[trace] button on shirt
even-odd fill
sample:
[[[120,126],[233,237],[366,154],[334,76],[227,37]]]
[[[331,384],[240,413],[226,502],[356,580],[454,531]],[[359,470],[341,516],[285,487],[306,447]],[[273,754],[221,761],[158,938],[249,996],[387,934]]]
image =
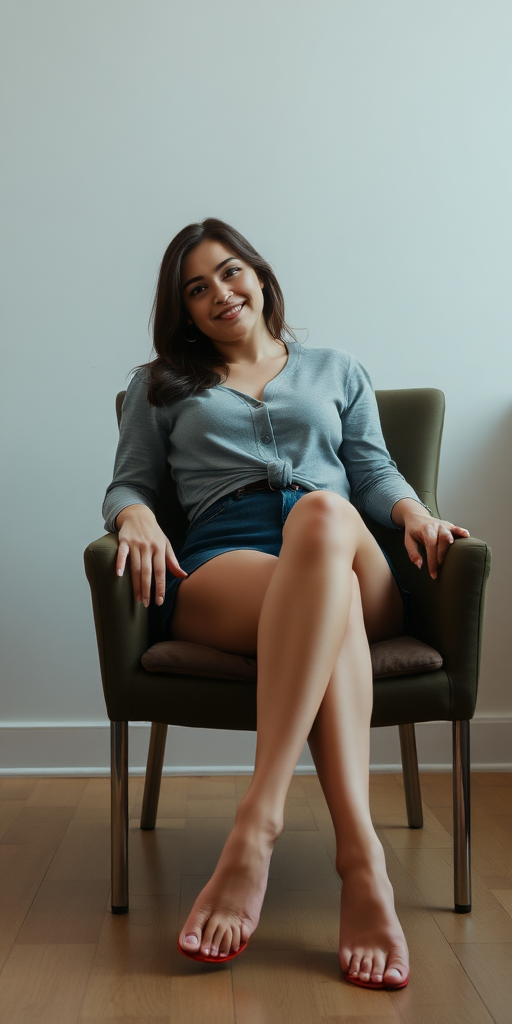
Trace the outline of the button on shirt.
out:
[[[116,515],[129,504],[141,503],[154,508],[166,463],[176,482],[179,500],[191,521],[219,497],[249,483],[267,478],[272,488],[281,489],[295,481],[309,490],[324,489],[338,493],[385,526],[392,526],[391,509],[400,498],[420,500],[395,467],[387,451],[381,430],[374,393],[367,373],[352,355],[338,350],[306,348],[296,342],[288,342],[288,361],[279,374],[264,387],[263,402],[222,384],[155,409],[147,402],[145,370],[137,371],[129,385],[124,405],[113,480],[107,491],[104,505],[105,527],[114,532]]]

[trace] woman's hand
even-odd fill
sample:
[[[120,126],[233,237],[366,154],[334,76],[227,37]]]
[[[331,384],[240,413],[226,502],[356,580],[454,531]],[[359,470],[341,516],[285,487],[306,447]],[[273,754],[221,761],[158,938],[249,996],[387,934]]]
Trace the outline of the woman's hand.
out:
[[[442,563],[449,547],[456,537],[470,537],[468,531],[449,522],[432,517],[418,502],[412,499],[402,499],[394,505],[392,512],[392,519],[396,525],[403,528],[405,532],[404,542],[410,559],[420,569],[423,561],[418,545],[425,547],[428,568],[430,575],[433,579],[437,578],[438,568]]]
[[[188,574],[180,568],[171,545],[159,526],[153,513],[146,505],[136,504],[125,507],[116,517],[116,526],[118,530],[119,545],[115,571],[119,577],[123,575],[128,555],[130,555],[130,568],[135,599],[147,608],[149,604],[152,573],[155,579],[155,603],[161,607],[165,597],[166,565],[175,576],[185,578]]]

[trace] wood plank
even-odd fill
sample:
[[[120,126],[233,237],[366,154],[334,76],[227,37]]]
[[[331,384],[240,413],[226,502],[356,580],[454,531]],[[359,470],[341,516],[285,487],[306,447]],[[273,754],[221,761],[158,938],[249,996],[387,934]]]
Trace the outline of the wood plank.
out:
[[[15,821],[26,806],[26,801],[22,800],[9,800],[7,801],[0,802],[0,840],[1,840],[14,821]]]
[[[401,1019],[394,1011],[392,1016],[387,1014],[383,1017],[380,1013],[376,1014],[350,1015],[343,1014],[343,1016],[322,1016],[321,1020],[322,1024],[400,1024]]]
[[[508,772],[472,772],[472,778],[473,786],[485,788],[490,787],[494,788],[498,787],[501,789],[508,790],[512,797],[512,773]]]
[[[105,778],[93,778],[86,780],[87,783],[79,801],[76,806],[74,816],[75,819],[86,818],[104,818],[110,820],[110,781]]]
[[[493,895],[504,908],[512,918],[512,889],[508,889],[506,890],[493,890]]]
[[[425,902],[445,937],[451,942],[473,942],[512,941],[511,921],[509,916],[494,897],[477,873],[473,871],[473,909],[471,914],[465,915],[455,914],[453,910],[453,870],[450,856],[443,850],[410,850],[395,851],[408,873],[415,881]]]
[[[130,890],[132,894],[146,895],[167,894],[180,892],[183,863],[186,819],[170,820],[160,819],[155,830],[147,831],[141,830],[137,822],[130,825],[129,836],[129,852]]]
[[[187,782],[187,795],[194,799],[201,799],[205,800],[216,799],[236,799],[235,776],[219,775],[217,776],[198,776],[188,777]]]
[[[104,819],[74,819],[70,822],[65,836],[56,853],[48,873],[48,879],[106,879],[110,877],[110,823]]]
[[[156,896],[132,896],[129,915],[106,915],[85,995],[81,1012],[82,1019],[101,1017],[114,1020],[124,1016],[142,1017],[146,1022],[172,1014],[172,967],[177,938],[177,919],[178,899],[176,895],[160,894]]]
[[[512,1005],[510,979],[512,974],[512,944],[508,943],[471,944],[455,945],[454,949],[472,983],[489,1010],[496,1024],[510,1024],[512,1017]]]
[[[405,848],[441,848],[452,849],[452,838],[436,816],[426,807],[423,808],[424,824],[422,829],[413,829],[403,825],[395,825],[391,827],[381,827],[379,833],[386,837],[391,847],[396,849]]]
[[[10,952],[27,913],[51,861],[53,854],[52,846],[41,846],[26,844],[21,846],[0,845],[0,905],[2,909],[0,917],[0,968],[5,962]]]
[[[175,776],[162,778],[159,802],[159,815],[163,818],[177,818],[186,816],[186,808],[189,791],[199,799],[199,793],[192,787],[190,787],[191,780],[187,777],[183,776],[182,777]]]
[[[306,797],[299,795],[289,795],[285,805],[284,820],[284,831],[318,831],[318,825],[313,814],[311,807]]]
[[[235,798],[222,798],[218,797],[193,799],[189,797],[187,801],[187,807],[186,814],[188,819],[199,818],[206,818],[210,819],[215,817],[224,818],[229,818],[234,822],[237,806],[237,802]]]
[[[25,806],[23,814],[15,818],[4,834],[0,845],[16,845],[33,844],[43,847],[57,848],[66,832],[73,815],[73,806],[34,806]]]
[[[87,786],[87,779],[81,778],[70,778],[60,777],[58,778],[42,778],[37,780],[30,795],[27,800],[27,806],[35,805],[40,806],[55,806],[76,807],[82,797]]]
[[[148,1018],[147,1016],[133,1016],[119,1015],[114,1018],[101,1016],[87,1017],[79,1016],[79,1024],[111,1024],[114,1019],[116,1024],[148,1024],[148,1019],[151,1024],[182,1024],[182,1021],[178,1020],[173,1016],[155,1017]]]
[[[15,946],[0,976],[0,1024],[55,1024],[76,1024],[95,953],[95,945],[77,945]]]
[[[318,1020],[318,1009],[304,954],[299,951],[258,951],[249,947],[239,959],[231,961],[236,1024],[298,1024],[316,1024]]]
[[[232,818],[188,819],[185,837],[185,845],[183,855],[187,874],[212,874],[216,866],[226,840],[233,826]]]
[[[16,944],[58,945],[67,944],[92,944],[97,942],[103,925],[110,886],[107,880],[52,880],[44,879],[18,934]]]
[[[211,968],[185,959],[177,951],[177,934],[196,896],[211,875],[233,821],[234,805],[246,790],[251,778],[167,778],[162,781],[161,811],[155,832],[141,832],[138,821],[143,779],[130,780],[130,845],[131,911],[125,918],[108,913],[109,869],[109,780],[45,780],[0,780],[0,827],[4,821],[4,842],[0,844],[0,963],[5,962],[0,988],[7,977],[9,1024],[25,1024],[29,1020],[60,1024],[52,999],[66,1006],[66,1024],[165,1024],[272,1024],[294,1018],[294,1024],[428,1024],[512,1024],[506,1016],[512,949],[512,815],[509,810],[512,776],[476,779],[473,786],[474,909],[471,915],[453,914],[451,776],[422,774],[425,820],[424,830],[407,829],[401,775],[371,777],[371,797],[400,916],[411,950],[411,982],[399,993],[372,992],[351,986],[342,979],[337,953],[339,882],[333,866],[335,834],[317,776],[295,776],[288,795],[285,830],[276,847],[260,923],[243,957]],[[67,962],[56,950],[97,950],[85,965],[86,982],[78,971],[78,985],[85,1000],[79,1012],[69,995]],[[37,981],[22,992],[18,1010],[11,983],[12,964],[25,974],[34,968]],[[56,992],[49,995],[42,973],[47,965]],[[0,1001],[0,1024],[7,1024]]]
[[[382,1015],[395,1024],[401,1021],[388,992],[368,990],[352,985],[343,978],[337,954],[322,952],[318,950],[305,953],[307,968],[317,1007],[317,1019],[323,1021],[337,1018],[345,1021],[347,1016],[359,1020],[361,1016],[372,1021]]]
[[[235,1015],[232,982],[231,962],[217,966],[197,963],[181,955],[177,950],[173,950],[171,969],[171,1013],[168,1024],[235,1024]]]
[[[273,856],[274,867],[279,872],[284,889],[292,890],[317,891],[330,890],[335,892],[339,891],[339,880],[331,860],[328,856],[319,832],[298,832],[282,833],[276,844]]]
[[[388,994],[395,1009],[405,1024],[491,1024],[492,1018],[482,1000],[478,995],[447,940],[440,929],[434,916],[425,908],[418,910],[414,907],[401,909],[400,915],[409,946],[411,961],[411,971],[409,985],[404,990]]]
[[[28,800],[36,785],[36,779],[28,777],[14,777],[0,779],[0,801],[15,800]]]

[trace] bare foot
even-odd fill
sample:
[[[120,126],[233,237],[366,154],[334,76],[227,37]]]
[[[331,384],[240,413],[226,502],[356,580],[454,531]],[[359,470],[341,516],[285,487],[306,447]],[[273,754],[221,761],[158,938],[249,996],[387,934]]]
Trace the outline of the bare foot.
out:
[[[407,981],[409,973],[408,950],[404,934],[394,908],[393,891],[386,872],[384,854],[381,847],[380,852],[369,862],[359,863],[343,873],[342,880],[340,930],[340,962],[343,971],[348,980],[364,986],[394,988],[403,987]]]
[[[242,943],[247,942],[257,926],[266,889],[270,860],[275,839],[264,832],[236,823],[226,842],[214,874],[196,900],[179,937],[179,944],[189,953],[222,958],[237,951]]]

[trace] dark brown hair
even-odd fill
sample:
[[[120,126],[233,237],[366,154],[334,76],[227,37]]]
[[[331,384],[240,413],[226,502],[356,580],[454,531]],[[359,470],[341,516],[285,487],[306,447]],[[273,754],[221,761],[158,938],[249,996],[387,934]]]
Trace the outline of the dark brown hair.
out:
[[[187,324],[187,314],[182,298],[181,271],[184,258],[205,239],[213,239],[222,243],[228,250],[251,266],[263,282],[263,316],[270,334],[280,341],[286,336],[295,339],[285,320],[283,295],[272,268],[240,233],[223,221],[213,218],[208,218],[200,223],[191,224],[181,230],[170,243],[162,260],[152,312],[153,340],[156,358],[144,366],[148,376],[148,401],[155,406],[161,406],[173,399],[190,395],[217,385],[224,379],[213,367],[224,366],[226,378],[230,372],[211,340],[194,325]],[[187,333],[196,339],[194,346],[187,342]]]

